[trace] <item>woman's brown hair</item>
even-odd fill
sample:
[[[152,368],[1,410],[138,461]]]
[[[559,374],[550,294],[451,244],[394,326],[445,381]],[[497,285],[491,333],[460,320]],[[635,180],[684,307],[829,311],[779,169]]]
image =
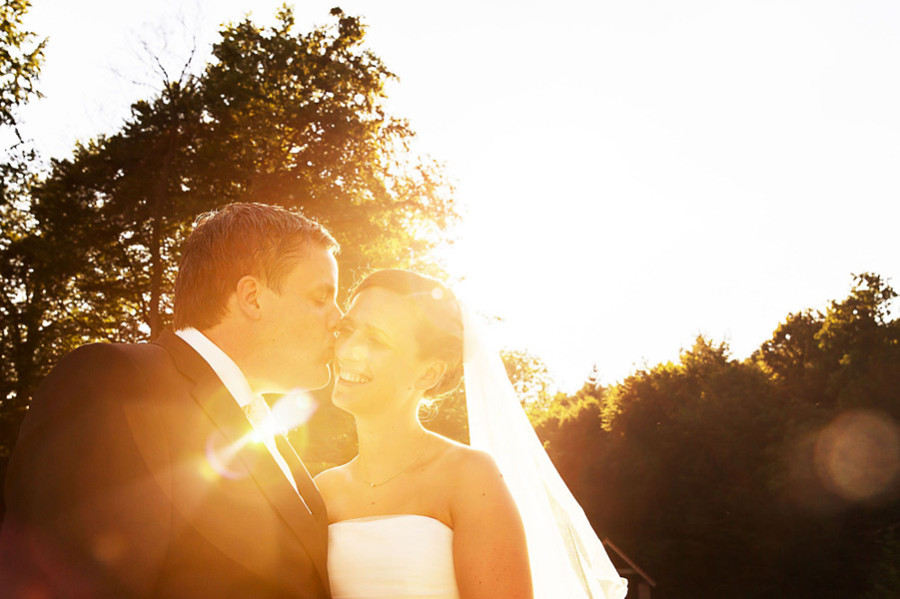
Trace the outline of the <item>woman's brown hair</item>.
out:
[[[385,269],[372,272],[359,283],[350,294],[350,301],[367,288],[378,287],[387,289],[412,300],[415,309],[411,315],[417,322],[417,340],[422,356],[443,360],[447,365],[447,370],[439,383],[426,392],[425,397],[434,398],[450,392],[458,386],[463,374],[463,330],[460,308],[452,291],[438,279],[406,270],[396,269]]]

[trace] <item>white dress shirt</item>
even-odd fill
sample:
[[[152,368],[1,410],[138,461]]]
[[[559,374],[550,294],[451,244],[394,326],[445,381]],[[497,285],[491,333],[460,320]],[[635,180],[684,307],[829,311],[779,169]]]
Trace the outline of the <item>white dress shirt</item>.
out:
[[[253,412],[271,416],[269,409],[262,396],[254,394],[246,378],[240,369],[231,358],[200,331],[193,328],[183,328],[174,333],[191,346],[210,366],[245,413],[253,406]],[[261,427],[261,419],[247,417],[256,432],[263,435],[263,442],[293,488],[299,493],[296,483],[288,465],[278,450],[270,427]]]

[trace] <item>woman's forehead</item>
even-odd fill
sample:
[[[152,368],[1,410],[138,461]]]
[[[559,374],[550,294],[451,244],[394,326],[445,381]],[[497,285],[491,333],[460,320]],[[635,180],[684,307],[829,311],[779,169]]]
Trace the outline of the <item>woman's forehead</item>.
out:
[[[382,326],[401,327],[411,324],[414,319],[415,304],[409,297],[385,288],[377,287],[371,287],[363,290],[353,299],[346,315],[355,321],[361,321]]]

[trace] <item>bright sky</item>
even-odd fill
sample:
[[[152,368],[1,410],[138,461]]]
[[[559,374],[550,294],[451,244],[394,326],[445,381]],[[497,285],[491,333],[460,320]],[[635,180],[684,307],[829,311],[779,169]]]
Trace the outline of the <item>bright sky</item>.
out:
[[[369,24],[369,46],[401,80],[390,88],[390,111],[409,119],[425,151],[445,163],[467,215],[458,245],[445,257],[463,292],[486,311],[504,317],[507,344],[528,348],[546,360],[562,388],[575,390],[596,363],[604,383],[614,383],[645,363],[672,360],[701,333],[730,344],[735,358],[748,356],[788,314],[847,296],[851,272],[878,271],[900,288],[900,167],[900,4],[894,0],[679,0],[535,1],[306,0],[296,5],[297,25],[303,30],[329,21],[328,10],[336,4]],[[277,0],[122,1],[118,0],[35,0],[27,26],[50,39],[41,87],[47,98],[27,107],[23,129],[48,156],[67,157],[75,141],[118,129],[133,100],[151,95],[156,82],[139,45],[143,38],[158,52],[163,35],[174,66],[183,63],[190,35],[196,35],[202,66],[221,22],[239,20],[250,8],[257,23],[272,22]]]

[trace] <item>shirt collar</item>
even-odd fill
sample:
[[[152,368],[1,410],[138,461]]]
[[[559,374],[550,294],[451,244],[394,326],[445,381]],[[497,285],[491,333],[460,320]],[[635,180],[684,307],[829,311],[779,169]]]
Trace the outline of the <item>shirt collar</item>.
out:
[[[188,327],[175,332],[175,334],[191,346],[210,366],[237,402],[242,408],[250,403],[255,397],[245,376],[235,362],[220,348],[201,332],[197,329]]]

